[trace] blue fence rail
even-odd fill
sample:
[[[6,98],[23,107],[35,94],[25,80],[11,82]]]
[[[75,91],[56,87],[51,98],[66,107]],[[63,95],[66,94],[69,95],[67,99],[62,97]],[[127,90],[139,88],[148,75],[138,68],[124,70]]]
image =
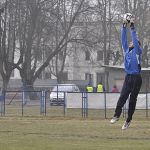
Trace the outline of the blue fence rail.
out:
[[[38,116],[36,115],[53,116],[64,116],[64,117],[68,115],[68,110],[72,109],[76,109],[71,114],[72,116],[75,111],[76,111],[80,112],[80,116],[84,118],[88,117],[89,115],[89,110],[99,111],[103,112],[103,118],[109,118],[108,113],[115,108],[110,108],[108,107],[110,96],[112,96],[108,94],[116,94],[114,93],[106,93],[108,92],[102,93],[94,93],[78,92],[70,93],[74,99],[75,97],[78,101],[80,98],[81,107],[75,107],[69,106],[68,102],[70,99],[69,100],[67,96],[68,96],[66,92],[62,92],[64,100],[63,103],[60,103],[59,96],[60,93],[57,92],[54,101],[50,101],[50,95],[51,91],[40,90],[38,91],[5,91],[3,95],[0,96],[0,110],[1,116],[9,116],[13,115],[18,116],[16,115],[26,116],[31,115]],[[150,93],[141,93],[141,98],[144,98],[144,108],[142,108],[142,113],[144,110],[144,116],[147,117],[149,116],[149,99],[148,94]],[[93,96],[96,96],[97,98],[101,97],[101,100],[97,101],[100,103],[103,103],[103,108],[93,108],[92,100],[91,100]],[[127,112],[128,108],[127,105],[129,104],[126,104],[123,109],[123,117],[126,117]],[[75,102],[73,102],[76,106],[76,101],[72,100]],[[78,94],[78,98],[76,95],[74,94]],[[52,102],[56,104],[52,105]],[[120,94],[118,93],[117,97]],[[94,100],[93,103],[95,103]],[[94,105],[97,106],[97,104]]]

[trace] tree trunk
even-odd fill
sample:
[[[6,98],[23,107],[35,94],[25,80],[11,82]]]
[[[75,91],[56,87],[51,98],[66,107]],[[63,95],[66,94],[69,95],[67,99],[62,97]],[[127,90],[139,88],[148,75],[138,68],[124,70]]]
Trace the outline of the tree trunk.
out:
[[[108,65],[107,54],[107,48],[106,50],[107,42],[107,30],[106,17],[106,6],[107,8],[106,4],[106,0],[104,2],[104,11],[103,20],[103,24],[104,38],[104,47],[103,45],[104,53],[104,65]]]
[[[9,79],[3,79],[3,83],[2,90],[6,91],[7,90],[8,82],[9,84]]]
[[[30,100],[36,100],[38,97],[36,92],[34,92],[35,90],[34,89],[33,82],[31,80],[27,80],[27,78],[23,78],[25,79],[22,79],[22,90],[26,92],[25,93],[26,97],[29,97]]]

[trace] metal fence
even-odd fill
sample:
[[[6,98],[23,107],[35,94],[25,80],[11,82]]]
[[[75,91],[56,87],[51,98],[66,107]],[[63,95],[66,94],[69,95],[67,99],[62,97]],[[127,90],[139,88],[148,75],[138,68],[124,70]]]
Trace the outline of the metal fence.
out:
[[[6,91],[5,90],[4,95],[0,96],[0,110],[1,116],[39,116],[60,117],[81,117],[85,118],[88,117],[95,118],[93,117],[100,118],[108,118],[112,117],[118,99],[120,94],[118,93],[97,93],[75,92],[73,93],[69,92],[65,92],[61,91],[62,96],[63,94],[63,98],[61,97],[60,99],[60,93],[56,91],[55,98],[52,100],[50,97],[50,93],[51,95],[52,91],[38,90],[40,91]],[[149,112],[150,104],[149,99],[150,93],[140,93],[138,98],[136,110],[135,115],[138,117],[149,117]],[[127,100],[125,107],[124,105],[122,116],[126,117],[128,109],[128,102]]]

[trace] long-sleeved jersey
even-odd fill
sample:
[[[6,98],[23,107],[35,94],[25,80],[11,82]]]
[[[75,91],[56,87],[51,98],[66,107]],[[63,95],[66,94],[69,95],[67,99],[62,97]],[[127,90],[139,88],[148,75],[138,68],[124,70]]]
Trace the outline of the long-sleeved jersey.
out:
[[[134,46],[135,47],[131,50],[129,50],[128,42],[127,37],[127,31],[126,27],[122,27],[121,32],[121,36],[122,46],[124,50],[124,62],[125,70],[127,74],[139,74],[140,72],[139,66],[141,65],[141,57],[142,51],[139,45],[137,37],[135,28],[133,27],[131,27],[131,35]]]

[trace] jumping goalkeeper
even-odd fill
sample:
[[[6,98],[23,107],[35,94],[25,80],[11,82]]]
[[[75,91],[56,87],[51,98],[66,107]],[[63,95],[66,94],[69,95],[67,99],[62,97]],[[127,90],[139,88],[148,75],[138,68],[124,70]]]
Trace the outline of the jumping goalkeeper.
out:
[[[137,99],[138,94],[140,90],[142,84],[141,71],[141,56],[142,52],[141,48],[141,44],[137,38],[134,22],[134,20],[131,16],[130,25],[130,29],[132,41],[131,41],[128,46],[127,33],[127,27],[128,21],[127,23],[125,19],[123,22],[123,26],[121,30],[121,38],[122,46],[124,50],[124,62],[125,70],[126,74],[122,89],[120,96],[118,100],[117,105],[115,111],[114,117],[112,118],[110,122],[113,123],[114,123],[119,120],[120,114],[121,116],[122,109],[128,98],[129,96],[129,103],[128,116],[125,122],[122,127],[123,130],[128,128],[131,122],[133,114],[135,110]]]

